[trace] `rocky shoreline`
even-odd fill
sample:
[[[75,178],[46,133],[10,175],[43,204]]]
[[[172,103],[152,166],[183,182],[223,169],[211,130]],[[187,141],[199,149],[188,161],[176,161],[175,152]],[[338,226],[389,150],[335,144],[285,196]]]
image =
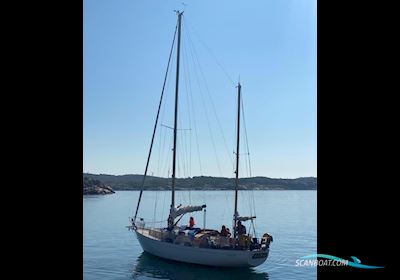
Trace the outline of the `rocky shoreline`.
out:
[[[92,179],[93,178],[84,177],[83,180],[83,195],[99,195],[112,194],[116,192],[111,188],[111,187],[104,184],[98,180]]]

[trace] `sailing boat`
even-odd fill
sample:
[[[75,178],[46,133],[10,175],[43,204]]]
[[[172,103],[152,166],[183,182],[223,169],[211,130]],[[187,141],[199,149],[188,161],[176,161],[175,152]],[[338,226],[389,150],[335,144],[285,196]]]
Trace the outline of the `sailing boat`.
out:
[[[221,267],[252,267],[257,266],[265,262],[269,254],[269,248],[272,241],[272,236],[266,232],[260,239],[246,234],[241,223],[247,221],[253,221],[256,216],[240,216],[237,209],[238,203],[239,171],[240,110],[241,92],[241,84],[237,85],[238,96],[236,153],[235,192],[233,223],[233,236],[212,229],[178,226],[177,224],[184,214],[205,210],[206,205],[194,206],[176,206],[175,199],[176,169],[176,156],[179,78],[180,49],[182,12],[176,11],[178,18],[173,43],[177,32],[177,55],[175,97],[175,108],[173,134],[172,192],[170,209],[166,228],[160,228],[146,227],[143,218],[138,219],[137,215],[143,191],[144,182],[146,178],[159,115],[166,78],[165,78],[152,138],[145,171],[142,181],[142,186],[134,218],[131,218],[131,224],[128,228],[134,231],[143,250],[153,255],[166,259],[189,263]],[[172,47],[167,69],[167,74],[172,52]]]

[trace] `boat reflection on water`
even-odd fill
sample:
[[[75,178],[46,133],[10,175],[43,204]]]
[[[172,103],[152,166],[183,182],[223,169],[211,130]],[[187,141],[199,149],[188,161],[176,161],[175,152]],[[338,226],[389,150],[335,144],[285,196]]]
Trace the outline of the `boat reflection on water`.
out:
[[[186,263],[182,263],[164,259],[154,256],[145,252],[143,252],[137,259],[137,261],[134,266],[132,274],[133,279],[164,279],[179,280],[183,279],[188,280],[205,280],[216,279],[221,280],[242,279],[261,280],[269,279],[268,274],[264,272],[257,272],[250,268],[221,268],[204,266]]]

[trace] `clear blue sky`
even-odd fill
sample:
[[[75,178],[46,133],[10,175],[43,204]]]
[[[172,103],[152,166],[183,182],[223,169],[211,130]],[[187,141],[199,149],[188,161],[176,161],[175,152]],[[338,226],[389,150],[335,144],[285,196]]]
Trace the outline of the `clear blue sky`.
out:
[[[317,103],[316,19],[317,15],[316,0],[271,0],[237,1],[186,0],[183,25],[179,123],[181,128],[192,129],[179,131],[178,145],[179,177],[202,175],[234,177],[232,161],[234,156],[235,140],[236,88],[227,75],[236,83],[240,74],[251,163],[251,175],[284,178],[317,176]],[[182,1],[130,0],[84,0],[83,61],[84,100],[83,129],[83,172],[114,174],[143,174],[169,52],[176,23],[175,9],[182,9]],[[172,131],[164,127],[159,127],[149,174],[167,177],[171,164],[171,152],[168,148],[172,138]],[[161,119],[162,124],[172,126],[175,64],[172,64]],[[244,133],[242,137],[241,176],[245,177],[250,174],[246,165]],[[198,59],[201,69],[195,68]],[[197,150],[196,133],[199,145]]]

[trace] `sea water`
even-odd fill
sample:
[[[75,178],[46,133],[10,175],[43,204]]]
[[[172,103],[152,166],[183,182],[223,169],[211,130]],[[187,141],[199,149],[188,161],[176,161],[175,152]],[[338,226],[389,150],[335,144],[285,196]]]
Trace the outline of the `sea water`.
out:
[[[317,253],[317,191],[261,191],[239,191],[238,207],[240,215],[256,215],[255,230],[249,221],[244,223],[248,232],[259,237],[266,232],[270,233],[273,237],[268,258],[264,264],[254,268],[216,268],[170,261],[158,258],[143,252],[134,233],[126,228],[129,224],[129,218],[134,215],[139,193],[138,191],[118,191],[113,195],[83,196],[83,268],[85,280],[116,279],[240,279],[317,279],[317,267],[296,266],[296,260],[303,256]],[[232,220],[234,208],[234,191],[177,191],[175,201],[184,205],[207,205],[207,212],[198,212],[185,215],[179,224],[187,224],[190,216],[194,217],[197,227],[213,228],[220,230],[221,225],[226,225],[232,232]],[[166,226],[166,220],[171,199],[171,191],[145,191],[143,195],[138,216],[143,217],[146,224],[151,226],[151,222],[160,222],[160,226]]]

